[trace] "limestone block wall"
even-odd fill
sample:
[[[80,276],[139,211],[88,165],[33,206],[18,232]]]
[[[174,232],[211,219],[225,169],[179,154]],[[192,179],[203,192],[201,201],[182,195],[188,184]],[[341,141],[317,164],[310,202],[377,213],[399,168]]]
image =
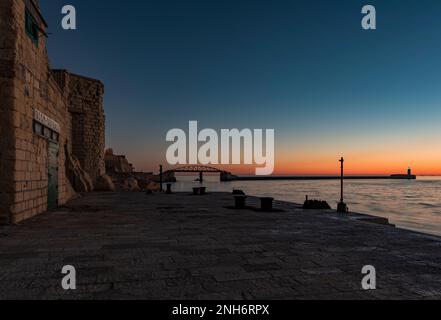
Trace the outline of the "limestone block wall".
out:
[[[105,173],[104,154],[104,134],[105,120],[103,106],[104,85],[96,80],[68,73],[67,71],[50,71],[45,34],[46,24],[39,10],[38,2],[34,0],[0,0],[0,6],[0,223],[17,223],[34,216],[47,210],[48,196],[49,143],[58,142],[59,151],[57,155],[58,174],[57,178],[58,186],[58,205],[62,205],[74,195],[74,191],[67,176],[66,163],[68,159],[65,150],[78,158],[86,172],[95,180]],[[34,128],[36,117],[54,130],[48,132],[50,137],[46,136]],[[31,15],[32,23],[28,23]]]
[[[9,18],[12,14],[12,4],[13,0],[2,0],[0,3],[0,94],[0,223],[6,223],[10,221],[10,208],[14,202],[14,192],[13,188],[14,182],[14,162],[13,158],[15,154],[14,132],[9,130],[12,123],[13,97],[14,93],[13,82],[15,71],[14,65],[16,41],[15,40],[17,32],[10,23]]]
[[[8,55],[6,89],[2,90],[2,100],[7,110],[7,120],[2,120],[1,130],[6,133],[7,137],[2,136],[1,143],[7,145],[2,156],[2,166],[13,170],[1,170],[1,181],[6,176],[8,195],[5,199],[12,202],[2,202],[2,216],[6,216],[13,223],[17,223],[47,210],[48,166],[48,140],[33,133],[34,109],[37,109],[60,124],[59,141],[60,151],[58,155],[58,200],[59,204],[65,203],[72,195],[66,178],[64,165],[65,161],[64,146],[69,143],[70,127],[71,118],[66,105],[61,91],[49,70],[49,65],[44,35],[38,38],[38,46],[28,35],[25,30],[25,18],[26,6],[30,1],[18,0],[2,0],[0,13],[1,19],[6,21],[1,33],[7,40],[3,40],[1,46],[11,46],[13,51],[6,51]],[[39,20],[41,30],[45,28],[44,24]]]
[[[54,75],[66,98],[68,109],[71,115],[72,121],[71,139],[72,143],[72,152],[79,160],[83,169],[89,174],[94,184],[96,183],[97,179],[105,173],[105,163],[104,159],[105,145],[105,118],[103,102],[104,86],[100,81],[70,73],[65,70],[53,70]]]

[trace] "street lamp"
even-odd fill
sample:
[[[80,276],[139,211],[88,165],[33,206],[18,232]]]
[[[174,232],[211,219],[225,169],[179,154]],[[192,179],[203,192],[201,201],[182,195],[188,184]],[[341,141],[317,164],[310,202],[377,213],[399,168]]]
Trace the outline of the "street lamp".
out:
[[[345,213],[349,212],[348,207],[344,201],[344,158],[342,157],[339,161],[341,164],[341,197],[337,207],[337,212],[341,213]]]

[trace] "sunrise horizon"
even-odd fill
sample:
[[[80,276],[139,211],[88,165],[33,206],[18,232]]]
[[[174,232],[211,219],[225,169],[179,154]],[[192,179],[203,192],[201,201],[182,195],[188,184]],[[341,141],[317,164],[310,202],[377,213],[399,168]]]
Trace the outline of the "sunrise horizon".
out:
[[[301,315],[302,306],[308,315],[336,307],[336,315],[355,315],[333,300],[441,300],[441,0],[131,0],[0,0],[0,301],[13,301],[10,312],[35,309],[18,307],[21,301],[104,301],[95,305],[101,312],[127,316],[138,308],[142,317],[158,319],[283,319]],[[83,317],[88,314],[76,305],[64,304],[60,318],[72,309]],[[327,301],[322,308],[295,301]],[[140,302],[128,307],[111,301]],[[380,312],[366,304],[365,314]]]
[[[387,174],[404,173],[410,166],[416,175],[441,175],[441,143],[438,137],[441,74],[439,70],[441,49],[436,31],[440,23],[436,15],[412,14],[421,10],[415,2],[402,6],[392,1],[372,1],[381,14],[380,27],[370,32],[360,28],[360,9],[364,1],[341,1],[336,4],[318,0],[313,5],[301,0],[295,3],[283,2],[270,6],[264,1],[258,1],[251,6],[244,3],[234,5],[230,2],[205,4],[192,0],[186,7],[173,0],[171,4],[141,3],[136,12],[111,0],[104,9],[99,3],[76,0],[76,10],[81,11],[76,32],[65,32],[59,28],[59,6],[43,1],[41,6],[51,32],[48,42],[52,65],[101,79],[106,88],[104,99],[106,107],[106,146],[123,155],[140,171],[157,171],[159,165],[167,166],[167,131],[176,128],[187,129],[189,120],[198,120],[201,128],[275,129],[274,174],[338,174],[338,158],[346,157],[346,174]],[[232,172],[253,174],[254,168],[245,167],[231,167]],[[123,23],[96,23],[95,12],[100,12],[99,21],[119,21]],[[428,12],[436,12],[438,4],[430,0]],[[120,39],[121,45],[115,46],[114,38]],[[401,14],[395,14],[399,5]]]

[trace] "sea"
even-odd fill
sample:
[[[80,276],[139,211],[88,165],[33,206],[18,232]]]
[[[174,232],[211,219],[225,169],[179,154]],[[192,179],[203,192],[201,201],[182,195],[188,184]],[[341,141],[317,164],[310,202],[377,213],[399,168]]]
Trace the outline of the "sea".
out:
[[[433,177],[426,176],[411,180],[345,180],[345,201],[349,207],[350,211],[369,214],[388,218],[390,222],[398,227],[434,235],[441,236],[441,177]],[[340,180],[296,181],[243,181],[219,182],[219,176],[205,176],[203,184],[209,192],[230,192],[234,189],[241,189],[247,194],[255,196],[270,197],[280,200],[302,204],[307,196],[311,199],[325,200],[335,209],[340,198]],[[173,188],[174,191],[191,191],[193,186],[201,186],[199,182],[195,181],[196,176],[178,176]]]

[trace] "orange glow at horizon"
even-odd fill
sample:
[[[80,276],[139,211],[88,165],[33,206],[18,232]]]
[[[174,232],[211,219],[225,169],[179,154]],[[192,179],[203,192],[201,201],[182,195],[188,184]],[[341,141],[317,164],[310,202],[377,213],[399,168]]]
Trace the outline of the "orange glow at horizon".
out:
[[[273,175],[340,175],[339,159],[343,156],[345,160],[345,175],[377,175],[406,174],[409,167],[412,169],[412,173],[418,175],[441,175],[441,143],[433,135],[431,138],[425,137],[416,137],[412,139],[401,139],[397,141],[391,141],[385,138],[375,142],[358,141],[358,144],[350,143],[338,145],[334,143],[318,144],[320,143],[279,144],[275,151],[275,167]],[[210,165],[219,169],[242,175],[255,175],[256,165]],[[138,166],[139,169],[152,170],[158,168],[153,164],[148,165],[144,162],[144,166]],[[170,166],[164,165],[165,170],[181,166]],[[166,163],[165,159],[160,160],[156,163]],[[144,156],[139,154],[140,163]],[[342,150],[337,154],[335,150]]]
[[[406,174],[409,167],[412,169],[412,173],[418,175],[441,175],[441,171],[439,168],[440,161],[421,161],[417,165],[413,166],[404,161],[399,162],[389,161],[378,162],[356,159],[357,158],[345,157],[345,175],[379,175]],[[340,175],[340,165],[338,157],[333,157],[325,161],[316,160],[312,161],[301,160],[297,161],[277,161],[273,175]],[[234,174],[245,175],[255,175],[255,169],[259,166],[249,165],[212,165],[213,167],[230,172]]]
[[[347,154],[345,157],[345,175],[377,175],[406,174],[409,167],[412,169],[412,173],[418,175],[441,175],[441,156],[429,159],[418,157],[414,160],[410,162],[403,158],[398,154],[392,157],[388,156],[380,156],[353,154]],[[340,175],[340,165],[339,160],[342,155],[336,155],[332,156],[320,156],[314,155],[313,157],[305,155],[296,157],[292,156],[287,156],[276,158],[273,175]],[[255,175],[255,169],[263,166],[249,165],[207,165],[236,174],[247,175]],[[182,166],[164,166],[166,170]]]
[[[376,156],[373,154],[356,154],[348,153],[345,157],[345,175],[377,175],[406,174],[409,167],[412,169],[412,173],[418,175],[441,175],[441,155],[432,158],[416,157],[411,161],[407,161],[403,154],[384,154]],[[276,158],[273,175],[340,175],[340,165],[339,160],[341,155],[330,156],[308,155],[305,154],[297,157],[286,154]],[[231,172],[234,174],[251,175],[255,175],[255,165],[213,165],[214,167]]]

